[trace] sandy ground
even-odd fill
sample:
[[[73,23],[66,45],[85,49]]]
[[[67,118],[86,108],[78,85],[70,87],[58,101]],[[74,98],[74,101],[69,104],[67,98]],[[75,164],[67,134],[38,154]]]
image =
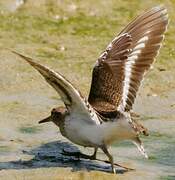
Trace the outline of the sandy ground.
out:
[[[74,34],[65,36],[57,34],[58,38],[54,41],[54,35],[45,34],[36,28],[31,30],[32,35],[36,32],[36,36],[40,35],[45,38],[46,42],[40,42],[40,40],[26,39],[29,37],[14,31],[6,28],[10,17],[17,17],[26,10],[32,6],[32,0],[26,1],[26,4],[18,10],[14,1],[1,1],[1,15],[4,20],[1,29],[0,36],[1,40],[0,47],[0,65],[1,69],[0,74],[0,179],[63,179],[67,180],[80,179],[123,179],[127,180],[154,179],[174,180],[175,178],[175,108],[175,74],[174,70],[175,64],[173,60],[173,50],[170,43],[160,56],[160,61],[149,74],[140,90],[133,110],[138,113],[142,122],[150,130],[150,136],[146,138],[142,137],[149,159],[144,159],[133,144],[129,142],[123,142],[112,146],[110,150],[114,157],[116,162],[136,169],[128,172],[116,166],[118,174],[114,175],[110,173],[110,165],[93,161],[81,159],[81,162],[75,158],[62,155],[62,149],[73,151],[79,150],[88,154],[92,154],[93,150],[89,148],[83,148],[73,144],[61,136],[59,130],[51,123],[40,125],[37,122],[48,115],[52,108],[62,104],[55,91],[42,79],[40,75],[27,64],[4,48],[4,47],[14,48],[40,59],[38,61],[51,67],[56,70],[60,71],[77,86],[82,91],[84,95],[87,95],[90,81],[90,70],[94,64],[93,58],[97,56],[97,52],[93,49],[94,43],[88,44],[90,41],[95,42],[93,36],[76,39]],[[41,13],[45,13],[45,9],[40,7],[45,7],[45,1],[39,1],[35,4],[35,8],[41,8]],[[90,3],[85,7],[83,3],[77,5],[88,12]],[[105,155],[100,150],[97,157],[101,159],[106,159]],[[54,45],[49,42],[58,43],[58,54],[55,53]],[[87,45],[86,57],[84,61],[80,61]],[[168,49],[171,56],[168,63],[161,60],[168,57]],[[70,8],[71,13],[76,10],[76,1]],[[29,12],[35,19],[35,12]],[[63,60],[56,60],[60,55]],[[170,9],[173,7],[167,2]],[[94,13],[101,14],[100,10]],[[167,35],[171,43],[171,37]],[[108,4],[112,6],[113,1]],[[79,46],[84,47],[83,51]],[[148,2],[147,7],[151,7]],[[102,45],[97,45],[99,49]],[[57,1],[48,1],[53,3]],[[63,45],[59,44],[63,41]],[[17,14],[10,15],[17,12]],[[52,55],[50,59],[47,58]],[[67,48],[65,51],[64,46]],[[140,6],[144,7],[144,4]],[[62,11],[67,15],[65,11]]]

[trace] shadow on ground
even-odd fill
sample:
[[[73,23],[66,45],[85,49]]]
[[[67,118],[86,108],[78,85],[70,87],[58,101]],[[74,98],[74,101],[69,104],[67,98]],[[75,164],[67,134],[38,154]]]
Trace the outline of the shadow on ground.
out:
[[[27,160],[22,160],[5,162],[1,162],[0,165],[0,170],[5,169],[33,169],[38,168],[59,167],[68,167],[72,168],[72,171],[79,171],[83,169],[83,170],[92,171],[98,171],[111,172],[111,168],[109,164],[101,163],[97,162],[97,161],[81,159],[80,161],[77,157],[67,156],[63,155],[62,153],[63,149],[67,151],[74,152],[75,152],[79,151],[77,147],[67,142],[55,141],[45,144],[44,144],[36,148],[29,151],[23,151],[23,154],[32,155],[34,156],[33,159]],[[121,173],[122,174],[128,171],[121,169],[117,169],[117,173]]]

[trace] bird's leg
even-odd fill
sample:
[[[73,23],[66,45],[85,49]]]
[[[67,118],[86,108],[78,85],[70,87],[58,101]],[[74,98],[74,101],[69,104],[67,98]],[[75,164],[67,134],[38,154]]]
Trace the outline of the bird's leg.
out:
[[[95,160],[106,163],[110,163],[111,165],[111,161],[107,161],[99,159],[96,158],[96,155],[98,148],[94,148],[94,152],[93,155],[90,156],[82,153],[78,151],[76,152],[70,152],[63,149],[63,150],[62,154],[66,156],[73,156],[78,158],[78,159],[82,158],[86,159]],[[113,165],[118,166],[125,169],[129,171],[130,170],[135,170],[132,168],[126,167],[122,165],[114,163],[113,164]],[[109,152],[107,153],[111,156],[109,153]],[[105,154],[107,155],[106,152]]]
[[[112,171],[115,175],[116,171],[114,167],[113,157],[112,156],[108,151],[107,147],[105,145],[101,147],[102,151],[108,156],[109,160],[110,164],[111,162]]]
[[[96,156],[98,148],[96,147],[95,146],[93,155],[90,156],[90,159],[95,160],[96,158]]]

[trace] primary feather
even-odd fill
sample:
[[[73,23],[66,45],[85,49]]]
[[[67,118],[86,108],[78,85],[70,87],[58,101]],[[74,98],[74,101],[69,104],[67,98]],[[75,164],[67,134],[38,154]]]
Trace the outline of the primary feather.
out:
[[[103,115],[107,116],[111,116],[111,114],[116,114],[113,112],[120,111],[122,112],[127,111],[131,111],[137,92],[145,74],[149,69],[155,58],[160,48],[168,22],[168,18],[167,11],[163,6],[157,6],[146,12],[136,18],[124,28],[114,40],[110,43],[97,61],[93,70],[92,81],[89,97],[89,101],[96,110]]]

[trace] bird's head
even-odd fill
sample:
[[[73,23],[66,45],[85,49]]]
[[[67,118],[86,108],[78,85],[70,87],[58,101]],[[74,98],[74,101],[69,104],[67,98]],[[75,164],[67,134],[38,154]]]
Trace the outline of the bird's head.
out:
[[[65,116],[67,112],[67,109],[64,107],[60,107],[56,108],[53,108],[51,112],[51,115],[48,117],[44,119],[39,121],[39,123],[43,123],[52,121],[54,123],[58,126],[60,126],[60,124],[63,120],[64,121]]]

